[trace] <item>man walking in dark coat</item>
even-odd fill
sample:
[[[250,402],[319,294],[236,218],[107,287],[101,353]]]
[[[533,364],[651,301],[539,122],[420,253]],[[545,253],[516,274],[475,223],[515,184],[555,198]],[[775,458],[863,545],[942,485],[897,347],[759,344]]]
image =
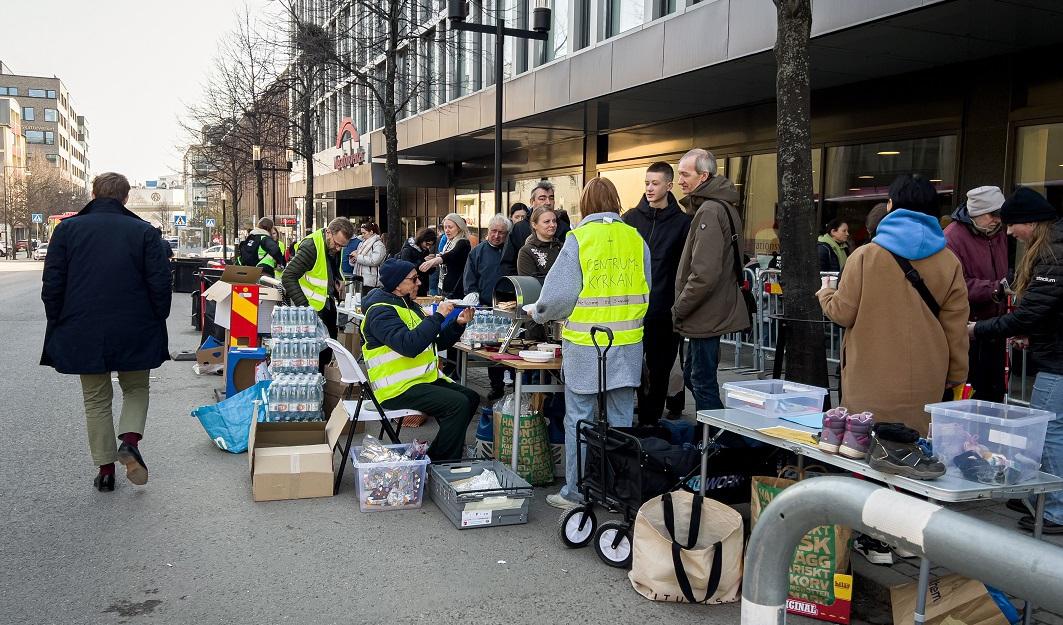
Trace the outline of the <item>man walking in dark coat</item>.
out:
[[[646,242],[651,256],[651,287],[648,310],[644,320],[644,344],[654,348],[645,350],[645,361],[649,387],[638,390],[638,421],[644,425],[657,425],[662,415],[668,394],[669,377],[678,354],[681,338],[674,330],[671,310],[675,300],[675,282],[680,260],[690,227],[691,217],[683,212],[671,191],[674,177],[672,166],[667,163],[657,162],[648,167],[645,179],[645,193],[638,206],[622,215],[623,221],[636,229]]]
[[[125,465],[128,480],[142,486],[149,476],[138,446],[143,435],[149,400],[149,371],[169,359],[166,322],[171,306],[171,278],[167,252],[169,247],[155,228],[124,207],[131,186],[122,174],[104,172],[93,180],[93,200],[75,216],[60,222],[53,233],[44,268],[42,294],[47,322],[41,365],[54,367],[59,373],[80,375],[91,455],[100,470],[93,483],[99,491],[114,491],[115,460]],[[124,396],[116,440],[111,408],[113,395],[111,373],[116,372]]]

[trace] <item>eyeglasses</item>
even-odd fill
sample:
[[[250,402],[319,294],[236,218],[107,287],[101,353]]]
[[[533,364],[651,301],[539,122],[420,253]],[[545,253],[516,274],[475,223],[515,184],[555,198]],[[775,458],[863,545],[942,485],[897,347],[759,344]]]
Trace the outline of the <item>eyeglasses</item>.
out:
[[[421,281],[419,275],[414,274],[416,275],[410,276],[409,276],[404,280],[408,281],[419,282]]]

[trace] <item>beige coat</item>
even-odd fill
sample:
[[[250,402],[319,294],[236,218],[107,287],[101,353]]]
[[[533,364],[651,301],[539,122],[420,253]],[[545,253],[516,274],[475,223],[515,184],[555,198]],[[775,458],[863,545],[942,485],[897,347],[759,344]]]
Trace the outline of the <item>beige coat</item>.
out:
[[[824,289],[817,294],[824,312],[833,321],[846,329],[842,349],[841,402],[850,412],[871,411],[877,422],[900,421],[927,436],[931,416],[923,410],[926,404],[941,401],[947,382],[965,382],[968,374],[967,293],[961,265],[951,250],[944,249],[926,258],[911,261],[941,308],[940,318],[936,319],[889,252],[878,244],[872,243],[859,248],[848,258],[838,290]]]
[[[685,337],[694,338],[710,338],[749,328],[750,324],[747,309],[736,279],[733,251],[731,247],[731,227],[725,212],[725,202],[731,206],[730,212],[736,231],[741,238],[742,224],[740,217],[733,207],[740,197],[732,182],[721,176],[713,176],[681,201],[694,214],[683,249],[676,277],[676,297],[672,309],[676,332]],[[739,238],[739,249],[743,243]]]

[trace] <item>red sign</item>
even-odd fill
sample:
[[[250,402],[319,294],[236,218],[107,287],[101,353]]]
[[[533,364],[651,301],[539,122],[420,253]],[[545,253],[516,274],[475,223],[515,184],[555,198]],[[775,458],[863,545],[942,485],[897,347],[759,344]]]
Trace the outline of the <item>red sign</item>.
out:
[[[336,145],[336,149],[344,149],[344,154],[335,157],[334,164],[334,169],[338,170],[356,166],[365,163],[365,150],[359,145],[353,149],[351,148],[360,142],[360,136],[358,131],[353,124],[352,120],[348,117],[343,119],[341,123],[337,134]]]

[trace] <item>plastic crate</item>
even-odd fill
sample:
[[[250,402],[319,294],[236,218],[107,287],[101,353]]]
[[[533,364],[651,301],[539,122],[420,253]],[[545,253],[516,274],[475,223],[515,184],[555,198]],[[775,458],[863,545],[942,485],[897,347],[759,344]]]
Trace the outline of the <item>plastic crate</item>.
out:
[[[527,523],[529,506],[533,491],[531,485],[512,471],[508,466],[493,460],[479,460],[466,462],[435,464],[431,465],[429,490],[431,498],[457,529],[510,525]],[[472,491],[458,492],[451,483],[480,475],[486,471],[494,471],[502,488],[484,491]]]
[[[357,495],[360,511],[367,512],[418,509],[422,506],[427,467],[430,463],[430,459],[367,463],[357,461],[362,446],[352,448],[351,460],[356,472]],[[386,447],[404,454],[409,444],[386,445]]]
[[[931,432],[934,452],[946,466],[949,473],[962,477],[964,473],[953,459],[968,451],[974,451],[989,462],[981,471],[970,471],[967,477],[983,483],[1003,485],[1015,484],[1036,476],[1039,471],[1048,422],[1056,417],[1054,413],[1020,406],[970,399],[957,401],[929,404],[924,407],[931,415]]]
[[[767,417],[781,418],[823,412],[824,397],[829,393],[827,389],[776,379],[737,382],[729,382],[722,385],[724,393],[724,404],[726,408],[740,409]]]

